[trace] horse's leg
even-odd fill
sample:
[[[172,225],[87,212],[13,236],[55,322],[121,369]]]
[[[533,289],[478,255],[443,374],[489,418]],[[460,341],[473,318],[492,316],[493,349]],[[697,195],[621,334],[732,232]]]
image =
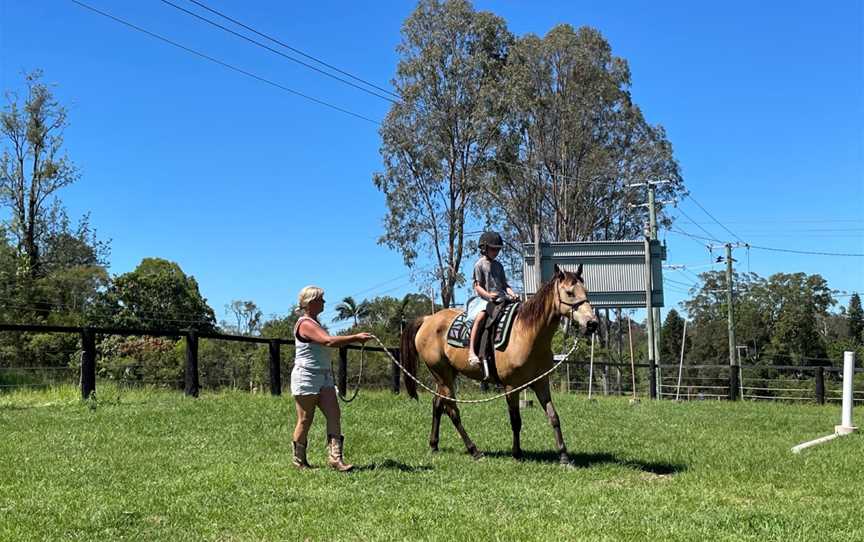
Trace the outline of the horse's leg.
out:
[[[557,450],[559,454],[561,464],[566,465],[570,463],[569,457],[565,445],[558,415],[552,402],[548,376],[537,382],[531,386],[537,397],[539,404],[542,406],[553,429],[555,437]]]
[[[522,421],[519,406],[519,393],[512,393],[507,396],[507,400],[509,415],[513,436],[512,455],[514,459],[522,459],[522,452],[520,442],[520,436]],[[505,391],[511,391],[512,387],[508,386]]]
[[[444,406],[443,401],[439,396],[434,396],[432,404],[433,408],[432,412],[433,416],[432,421],[432,428],[429,443],[430,447],[433,452],[438,452],[439,435],[441,416],[444,411]],[[438,389],[438,393],[442,393],[442,389],[439,385]]]
[[[470,454],[476,459],[481,459],[483,455],[470,438],[462,425],[458,404],[454,401],[441,399],[444,410],[450,418],[455,428],[461,437],[469,454]],[[452,377],[446,384],[439,384],[438,389],[441,394],[455,399],[455,392]]]

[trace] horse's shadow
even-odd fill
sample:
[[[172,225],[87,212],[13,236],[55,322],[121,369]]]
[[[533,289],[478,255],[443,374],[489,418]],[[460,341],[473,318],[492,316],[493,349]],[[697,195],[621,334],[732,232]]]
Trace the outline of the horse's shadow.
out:
[[[431,466],[423,465],[408,465],[391,459],[387,459],[380,462],[357,466],[352,470],[355,472],[382,470],[393,470],[405,473],[415,473],[433,470]]]
[[[606,464],[615,464],[629,468],[662,476],[673,475],[687,470],[687,466],[682,464],[646,462],[622,459],[613,454],[607,453],[570,453],[570,466],[577,468],[589,468],[595,465]],[[559,463],[560,458],[559,453],[551,450],[539,451],[523,451],[523,455],[521,460],[542,463]],[[486,451],[485,456],[496,458],[512,458],[511,451]]]

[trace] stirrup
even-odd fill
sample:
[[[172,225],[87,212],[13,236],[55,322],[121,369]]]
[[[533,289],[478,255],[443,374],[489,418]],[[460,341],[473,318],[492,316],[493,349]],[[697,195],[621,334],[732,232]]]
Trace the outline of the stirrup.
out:
[[[489,381],[490,373],[488,363],[490,362],[485,358],[481,360],[484,375],[483,380],[485,382]]]

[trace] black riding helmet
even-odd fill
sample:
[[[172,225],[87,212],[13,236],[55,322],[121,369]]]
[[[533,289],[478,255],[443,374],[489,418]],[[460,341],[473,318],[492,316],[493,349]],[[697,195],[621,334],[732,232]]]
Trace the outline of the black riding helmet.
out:
[[[503,241],[501,236],[496,232],[487,231],[482,234],[479,241],[479,247],[481,250],[485,248],[503,248]]]

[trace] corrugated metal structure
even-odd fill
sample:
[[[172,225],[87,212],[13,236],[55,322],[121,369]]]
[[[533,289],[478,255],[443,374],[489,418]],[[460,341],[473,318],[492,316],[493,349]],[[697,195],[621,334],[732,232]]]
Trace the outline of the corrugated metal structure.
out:
[[[592,241],[588,242],[561,242],[541,244],[541,269],[543,283],[552,277],[555,263],[567,271],[575,271],[579,263],[583,264],[583,275],[592,306],[596,308],[646,308],[645,241]],[[656,240],[651,242],[652,270],[652,306],[664,307],[662,271],[662,261],[666,259],[666,248]],[[523,244],[523,272],[525,293],[532,296],[537,290],[535,270],[534,243]]]

